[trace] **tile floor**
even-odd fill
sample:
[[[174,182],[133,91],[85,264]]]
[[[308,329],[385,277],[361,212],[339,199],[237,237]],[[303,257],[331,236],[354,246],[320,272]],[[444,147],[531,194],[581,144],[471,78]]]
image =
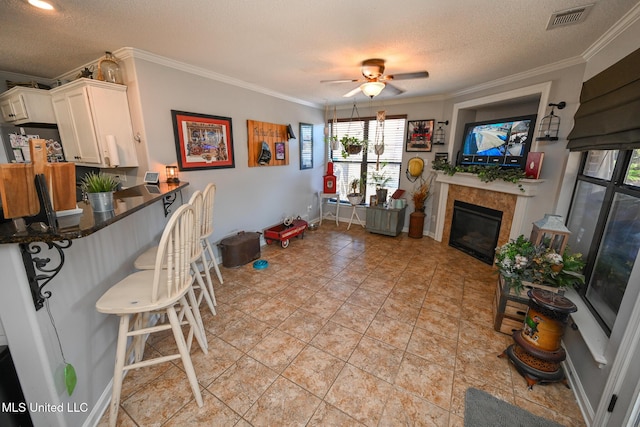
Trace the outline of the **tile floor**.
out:
[[[509,336],[493,331],[491,303],[497,278],[491,267],[430,238],[412,239],[403,234],[396,238],[368,233],[358,226],[349,229],[325,221],[318,231],[307,231],[303,239],[294,238],[287,250],[275,245],[262,247],[262,258],[270,262],[267,270],[254,270],[251,264],[235,269],[221,268],[225,283],[216,287],[217,315],[213,317],[203,302],[202,309],[209,345],[209,353],[205,356],[194,341],[192,357],[203,395],[204,407],[198,408],[179,362],[129,372],[124,381],[118,426],[418,426],[463,427],[465,389],[480,388],[506,401],[566,426],[585,426],[572,391],[559,384],[535,385],[531,391],[507,360],[496,357],[513,341]],[[156,355],[176,347],[171,336],[150,338],[146,351]],[[106,425],[107,412],[99,425]]]

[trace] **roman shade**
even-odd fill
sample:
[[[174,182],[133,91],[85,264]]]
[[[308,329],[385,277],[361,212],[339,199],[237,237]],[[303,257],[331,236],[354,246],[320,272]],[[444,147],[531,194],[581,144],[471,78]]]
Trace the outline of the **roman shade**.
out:
[[[629,149],[640,148],[640,48],[605,70],[583,83],[580,99],[581,104],[574,118],[574,126],[568,137],[569,142],[567,148],[573,151]]]

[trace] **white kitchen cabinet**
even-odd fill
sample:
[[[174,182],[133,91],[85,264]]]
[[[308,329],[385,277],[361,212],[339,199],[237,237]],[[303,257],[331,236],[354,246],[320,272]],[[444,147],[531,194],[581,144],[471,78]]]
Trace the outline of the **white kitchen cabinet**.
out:
[[[55,124],[56,122],[52,104],[50,91],[42,89],[23,87],[16,86],[0,95],[0,110],[3,121],[17,125],[28,123],[38,123]]]
[[[130,114],[126,93],[126,86],[89,79],[82,78],[51,90],[52,100],[61,140],[67,160],[81,165],[105,168],[117,166],[126,167],[134,167],[138,165]],[[119,159],[114,165],[113,158]],[[118,153],[110,153],[114,148]]]

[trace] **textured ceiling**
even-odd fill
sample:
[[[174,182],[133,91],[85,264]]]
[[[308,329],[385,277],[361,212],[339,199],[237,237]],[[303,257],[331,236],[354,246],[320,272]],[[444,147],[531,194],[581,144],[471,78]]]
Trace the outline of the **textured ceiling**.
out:
[[[431,75],[428,79],[398,81],[393,84],[407,92],[394,98],[450,94],[491,81],[563,61],[577,60],[631,10],[637,15],[638,0],[597,0],[584,23],[546,30],[552,12],[585,5],[589,0],[399,0],[394,1],[332,0],[317,1],[299,0],[118,0],[53,0],[57,11],[45,12],[34,9],[23,0],[3,0],[0,4],[0,70],[48,78],[54,78],[100,58],[106,50],[131,47],[162,56],[314,104],[349,102],[341,96],[355,87],[356,83],[326,84],[319,80],[350,78],[361,78],[360,62],[368,58],[385,58],[387,74],[427,70]],[[392,95],[383,91],[379,98],[388,100]]]

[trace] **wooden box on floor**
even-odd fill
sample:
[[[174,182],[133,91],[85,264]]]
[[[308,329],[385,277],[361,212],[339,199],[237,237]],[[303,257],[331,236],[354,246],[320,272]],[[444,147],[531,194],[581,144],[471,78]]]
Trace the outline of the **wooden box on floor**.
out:
[[[535,288],[545,289],[551,292],[563,294],[564,292],[560,289],[542,285],[531,284],[525,284],[524,288],[519,293],[515,293],[505,282],[500,275],[497,285],[495,296],[493,301],[494,327],[496,331],[511,335],[516,330],[523,329],[523,324],[528,308],[529,298],[527,294],[528,290]]]

